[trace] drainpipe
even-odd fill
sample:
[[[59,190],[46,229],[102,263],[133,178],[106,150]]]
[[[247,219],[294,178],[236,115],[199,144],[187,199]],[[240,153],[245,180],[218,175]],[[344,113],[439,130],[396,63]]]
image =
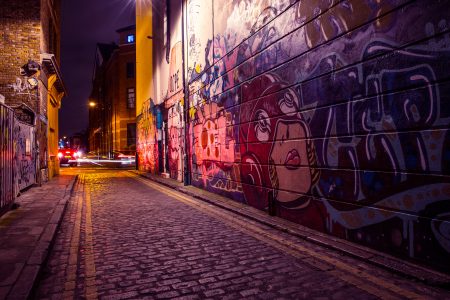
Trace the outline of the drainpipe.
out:
[[[184,116],[184,153],[183,157],[184,161],[184,185],[191,185],[190,168],[189,161],[190,149],[188,149],[189,142],[188,138],[189,134],[188,126],[189,122],[189,91],[188,87],[186,83],[186,76],[185,71],[186,67],[185,52],[185,7],[185,1],[183,0],[182,3],[182,68],[183,88],[184,106],[183,104]]]

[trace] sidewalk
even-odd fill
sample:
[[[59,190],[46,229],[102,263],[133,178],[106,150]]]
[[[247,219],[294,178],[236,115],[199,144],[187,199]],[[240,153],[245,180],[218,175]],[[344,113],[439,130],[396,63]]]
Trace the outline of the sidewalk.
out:
[[[421,281],[429,285],[450,289],[450,275],[442,273],[414,263],[391,256],[387,254],[316,231],[292,222],[276,217],[269,216],[267,213],[244,204],[239,203],[216,194],[191,186],[184,186],[184,184],[175,180],[164,178],[140,171],[132,170],[135,173],[154,181],[198,199],[258,222],[281,231],[286,232],[324,247],[336,250],[346,255],[358,258],[374,265],[405,277]]]
[[[24,193],[14,201],[21,206],[4,214],[0,219],[0,299],[26,299],[32,290],[35,281],[46,258],[59,224],[62,219],[66,205],[70,197],[70,194],[76,180],[76,176],[60,175],[40,187],[34,187]]]

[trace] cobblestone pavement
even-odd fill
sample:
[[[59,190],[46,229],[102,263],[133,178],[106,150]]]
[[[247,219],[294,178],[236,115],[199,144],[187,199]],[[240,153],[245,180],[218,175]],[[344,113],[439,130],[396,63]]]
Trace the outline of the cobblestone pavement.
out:
[[[126,171],[83,169],[80,174],[73,197],[70,201],[46,268],[35,294],[35,298],[54,299],[164,299],[168,298],[187,299],[221,298],[226,299],[254,298],[259,299],[357,299],[450,298],[450,294],[446,291],[402,278],[338,253],[253,222],[211,205],[166,188]]]

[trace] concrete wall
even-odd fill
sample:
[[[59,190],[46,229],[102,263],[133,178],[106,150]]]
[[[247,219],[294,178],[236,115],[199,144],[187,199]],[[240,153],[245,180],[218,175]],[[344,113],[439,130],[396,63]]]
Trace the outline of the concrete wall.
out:
[[[152,48],[153,44],[152,1],[137,1],[136,4],[136,116],[140,116],[142,113],[143,103],[153,97],[153,85],[151,84],[153,79],[152,73],[153,69],[153,52]]]
[[[40,113],[47,118],[46,123],[47,128],[46,135],[41,132],[39,145],[43,145],[47,144],[46,151],[39,150],[41,154],[43,151],[45,156],[47,154],[48,174],[43,174],[51,178],[59,174],[60,172],[59,160],[57,156],[58,152],[59,128],[59,110],[62,104],[62,100],[64,93],[60,91],[54,86],[57,76],[54,74],[48,76],[46,83],[46,88],[42,89],[41,95],[42,99],[42,103]],[[60,64],[60,40],[61,36],[60,25],[61,20],[60,9],[60,0],[41,0],[41,23],[42,31],[40,47],[41,47],[41,53],[47,53],[54,54],[57,64]],[[45,161],[41,161],[41,168],[45,163]],[[58,79],[62,81],[63,78]]]
[[[59,160],[57,156],[58,154],[59,128],[59,110],[61,105],[61,101],[62,95],[60,95],[54,86],[53,83],[57,75],[52,75],[49,81],[50,85],[50,90],[47,95],[47,135],[48,169],[48,177],[51,178],[59,174],[60,172]]]

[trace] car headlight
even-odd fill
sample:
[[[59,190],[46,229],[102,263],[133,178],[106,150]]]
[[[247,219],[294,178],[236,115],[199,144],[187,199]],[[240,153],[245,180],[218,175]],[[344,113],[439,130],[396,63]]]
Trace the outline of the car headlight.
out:
[[[58,158],[62,158],[63,156],[63,154],[59,152],[58,155],[57,153]]]

